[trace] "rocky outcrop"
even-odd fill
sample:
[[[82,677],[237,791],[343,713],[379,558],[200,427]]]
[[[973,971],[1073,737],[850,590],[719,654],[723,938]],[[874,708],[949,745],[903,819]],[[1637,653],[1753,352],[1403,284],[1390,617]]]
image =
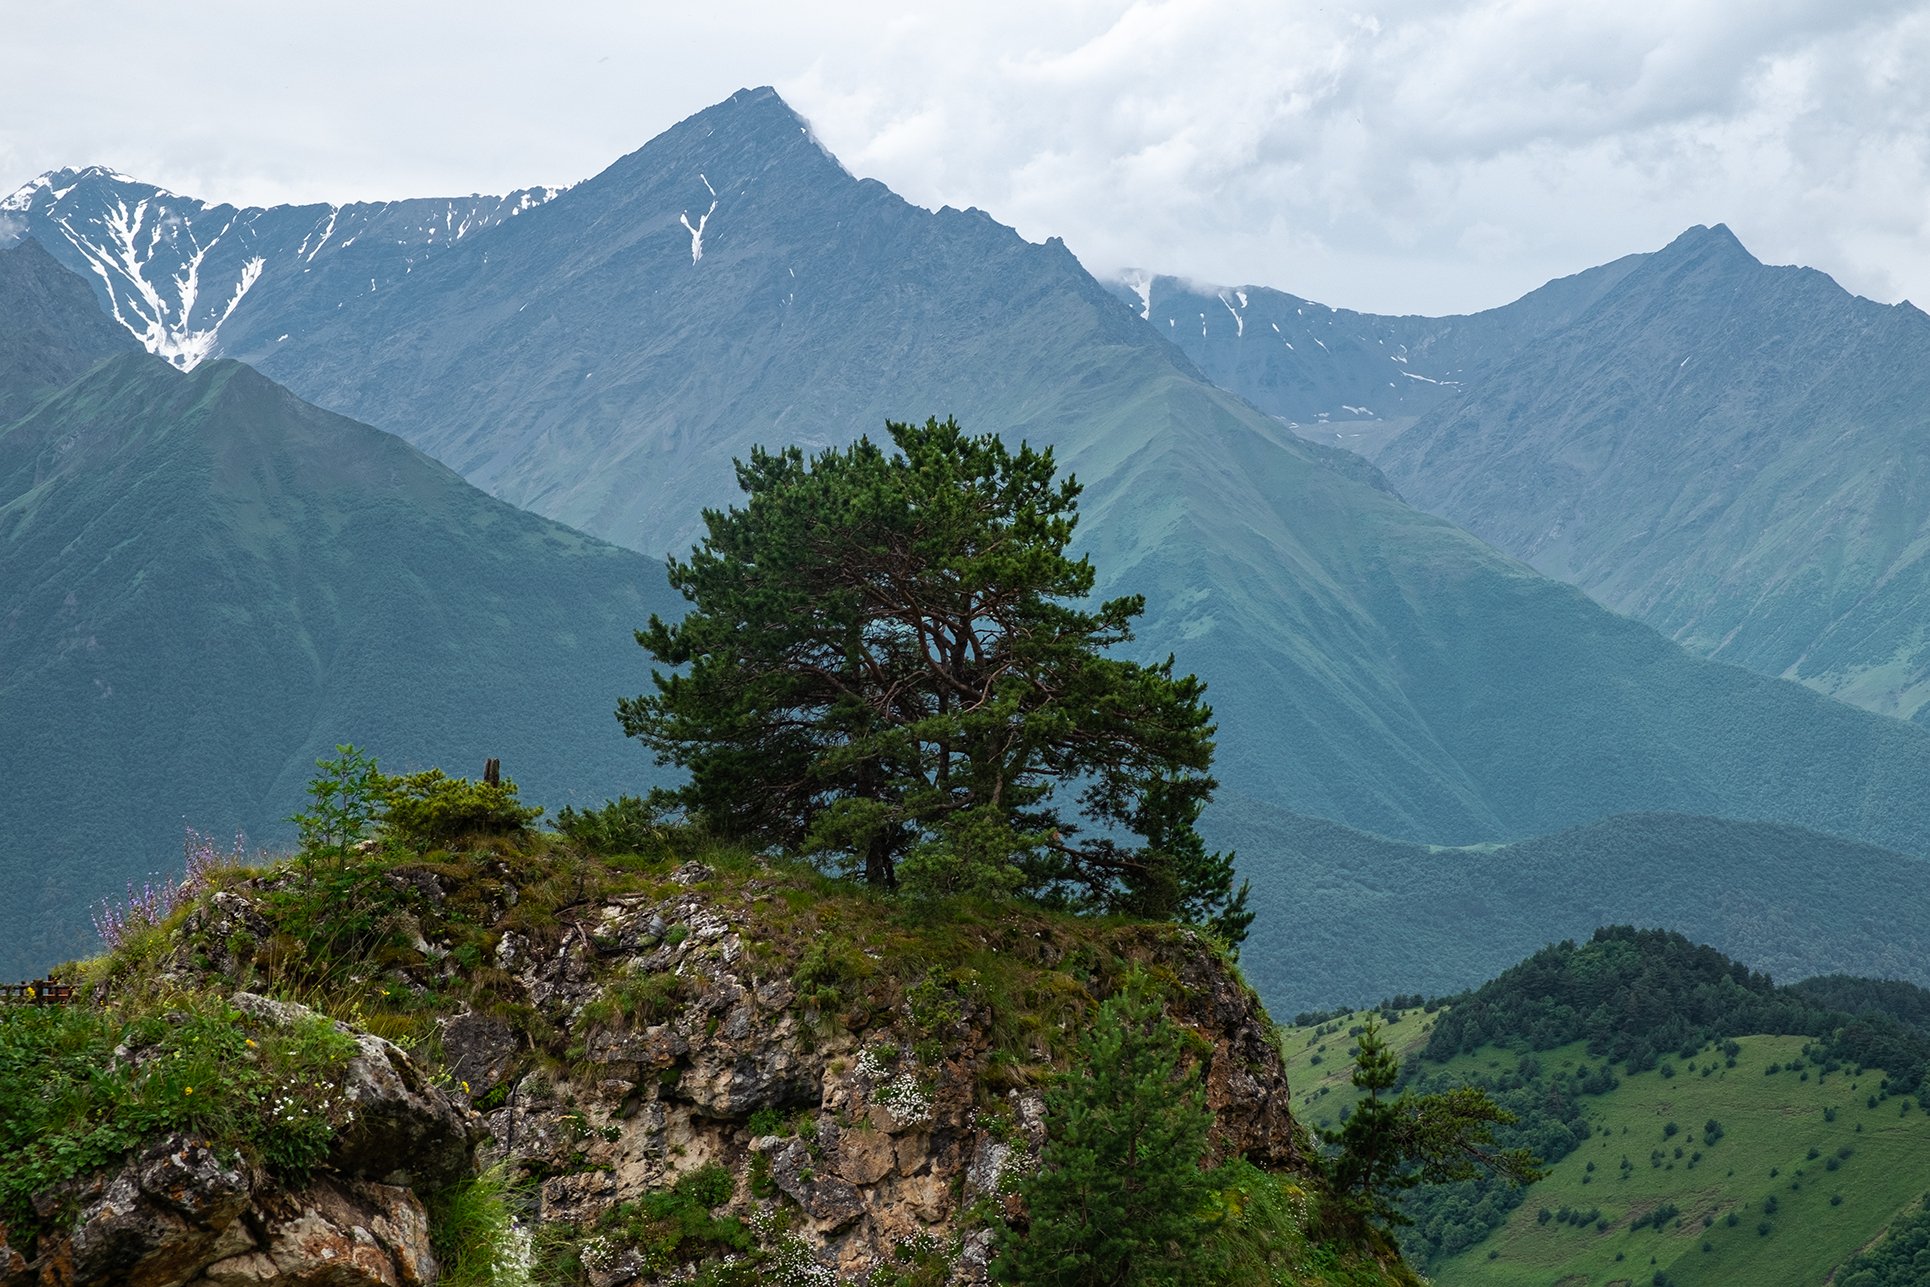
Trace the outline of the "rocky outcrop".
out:
[[[987,1217],[1004,1213],[1010,1180],[1033,1162],[1044,1137],[1044,1104],[1037,1091],[996,1087],[993,1005],[965,980],[935,979],[921,1005],[908,996],[883,1009],[867,998],[801,1000],[791,977],[757,958],[759,883],[723,896],[695,891],[709,873],[687,867],[676,874],[685,890],[665,897],[625,896],[574,910],[561,938],[546,950],[513,932],[499,941],[495,963],[512,974],[518,995],[557,1030],[578,1034],[577,1058],[564,1073],[534,1067],[498,1084],[502,1034],[472,1020],[445,1026],[445,1048],[461,1066],[492,1070],[467,1080],[477,1097],[491,1086],[484,1156],[539,1176],[537,1219],[584,1228],[592,1280],[602,1287],[655,1281],[641,1256],[586,1232],[611,1214],[706,1167],[721,1166],[735,1179],[734,1192],[715,1212],[782,1235],[764,1238],[764,1250],[825,1282],[859,1282],[915,1253],[944,1255],[954,1282],[982,1283],[990,1245]],[[1194,1031],[1217,1124],[1215,1149],[1273,1167],[1305,1166],[1307,1140],[1291,1116],[1283,1062],[1258,999],[1202,940],[1185,930],[1145,926],[1136,947],[1150,965],[1177,982],[1174,1016]],[[675,997],[635,1016],[598,1017],[625,996]],[[1042,937],[1026,945],[1047,966],[1068,946]]]
[[[235,1155],[224,1156],[197,1139],[177,1134],[155,1141],[117,1168],[42,1194],[36,1203],[42,1228],[30,1254],[0,1225],[0,1287],[80,1287],[92,1283],[126,1287],[240,1287],[266,1283],[296,1287],[430,1287],[438,1278],[425,1209],[418,1193],[470,1173],[478,1129],[472,1112],[435,1087],[401,1050],[377,1037],[352,1033],[356,1048],[341,1072],[342,1112],[325,1165],[303,1183],[290,1183]],[[242,992],[231,999],[238,1010],[266,1025],[315,1018],[301,1007]]]
[[[1158,984],[1197,1064],[1216,1122],[1211,1149],[1274,1169],[1309,1169],[1308,1140],[1291,1115],[1282,1057],[1257,998],[1205,939],[1173,926],[1083,922],[1033,911],[982,923],[926,925],[858,897],[820,909],[821,889],[756,873],[723,879],[697,862],[530,910],[506,868],[483,866],[461,881],[430,865],[387,869],[399,929],[389,961],[359,980],[415,997],[466,996],[426,1037],[440,1067],[433,1077],[393,1043],[335,1024],[347,1052],[331,1084],[328,1157],[300,1182],[182,1135],[157,1140],[116,1166],[42,1196],[37,1237],[0,1233],[0,1287],[238,1287],[282,1282],[310,1287],[430,1287],[439,1277],[422,1195],[495,1164],[520,1181],[531,1217],[593,1287],[629,1287],[687,1277],[701,1260],[732,1261],[761,1280],[821,1284],[878,1282],[917,1265],[922,1280],[984,1284],[998,1222],[1022,1213],[1012,1182],[1035,1164],[1048,1127],[1041,1087],[1071,1053],[1096,1004],[1134,970]],[[164,978],[249,977],[249,944],[286,934],[270,917],[275,878],[221,891],[188,918],[197,947],[167,957]],[[229,999],[256,1031],[321,1021],[300,1007],[242,990]]]

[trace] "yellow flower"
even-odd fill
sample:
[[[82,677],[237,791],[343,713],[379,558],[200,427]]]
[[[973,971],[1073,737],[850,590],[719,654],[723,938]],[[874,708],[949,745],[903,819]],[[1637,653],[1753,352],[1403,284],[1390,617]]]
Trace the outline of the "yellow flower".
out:
[[[185,1088],[184,1093],[186,1095],[192,1095],[193,1091],[193,1086],[189,1086]]]
[[[251,1048],[254,1048],[258,1045],[254,1039],[246,1039],[246,1045]]]
[[[460,1083],[462,1091],[466,1094],[470,1093],[470,1085],[465,1079]]]

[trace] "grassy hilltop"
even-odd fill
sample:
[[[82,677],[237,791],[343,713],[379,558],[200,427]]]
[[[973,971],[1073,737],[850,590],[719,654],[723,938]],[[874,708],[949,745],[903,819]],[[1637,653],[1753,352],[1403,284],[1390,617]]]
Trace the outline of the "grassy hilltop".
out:
[[[1912,1029],[1826,1009],[1850,997],[1846,979],[1782,989],[1737,985],[1741,999],[1674,1046],[1657,1050],[1625,1016],[1615,1026],[1633,1038],[1611,1055],[1600,1034],[1543,1044],[1567,1033],[1544,1023],[1567,1006],[1562,994],[1532,1019],[1506,1005],[1505,977],[1455,1002],[1310,1016],[1281,1032],[1297,1115],[1315,1130],[1336,1128],[1361,1095],[1349,1082],[1355,1033],[1376,1014],[1416,1086],[1469,1082],[1489,1086],[1522,1117],[1522,1131],[1548,1160],[1546,1177],[1519,1192],[1463,1186],[1410,1201],[1405,1243],[1435,1283],[1590,1286],[1620,1283],[1728,1284],[1739,1283],[1823,1284],[1909,1215],[1930,1188],[1930,1118],[1921,1101],[1921,1034],[1907,1053],[1870,1039],[1857,1048],[1909,1069],[1898,1072],[1846,1057],[1859,1032],[1906,1034]],[[1605,1014],[1620,1004],[1617,985],[1592,943],[1564,961]],[[1668,994],[1650,979],[1651,1019],[1658,1032],[1695,1009],[1685,998],[1727,993],[1704,978]],[[1452,1029],[1471,1018],[1484,1026],[1471,1048]],[[1923,995],[1909,988],[1890,1009],[1902,1011]]]

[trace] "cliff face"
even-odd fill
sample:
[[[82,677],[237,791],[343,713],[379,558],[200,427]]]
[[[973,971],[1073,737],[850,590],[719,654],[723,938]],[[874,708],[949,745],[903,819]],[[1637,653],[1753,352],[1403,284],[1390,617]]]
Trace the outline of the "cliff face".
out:
[[[518,1220],[501,1273],[461,1281],[539,1281],[613,1287],[645,1282],[984,1283],[997,1226],[1022,1212],[1011,1182],[1035,1162],[1046,1131],[1042,1086],[1062,1070],[1098,1003],[1132,975],[1158,988],[1182,1029],[1214,1114],[1213,1161],[1241,1155],[1303,1193],[1318,1188],[1305,1131],[1291,1118],[1282,1058],[1258,999],[1210,943],[1179,927],[1077,919],[1019,907],[920,908],[715,851],[604,861],[547,840],[456,857],[375,856],[349,872],[235,874],[178,923],[86,968],[96,1010],[141,996],[216,995],[249,1047],[278,1025],[327,1022],[260,993],[294,995],[353,1020],[332,1030],[353,1044],[328,1072],[326,1157],[302,1171],[278,1166],[276,1137],[161,1132],[35,1196],[34,1218],[0,1226],[0,1287],[107,1282],[173,1287],[275,1282],[397,1287],[437,1282],[447,1266],[449,1195],[501,1176]],[[123,1040],[114,1058],[141,1063]]]
[[[753,1220],[763,1202],[794,1210],[790,1236],[846,1279],[860,1280],[925,1244],[960,1241],[963,1281],[981,1281],[991,1229],[961,1219],[978,1202],[1003,1210],[1002,1183],[1043,1141],[1043,1101],[1035,1087],[1009,1084],[998,1026],[1028,1020],[969,970],[930,970],[900,998],[820,979],[772,971],[758,946],[775,893],[765,881],[721,889],[709,870],[693,863],[676,871],[677,893],[601,899],[566,913],[559,942],[547,952],[513,931],[498,942],[496,962],[544,1022],[583,1034],[572,1065],[559,1073],[509,1071],[515,1037],[506,1022],[471,1013],[445,1022],[441,1035],[453,1070],[488,1102],[486,1159],[540,1175],[538,1220],[588,1230],[617,1209],[711,1166],[743,1179],[731,1206]],[[1199,1035],[1219,1149],[1276,1169],[1305,1166],[1305,1142],[1290,1114],[1282,1059],[1255,996],[1191,933],[1139,926],[1119,934],[1118,950],[1168,974],[1179,986],[1173,1016]],[[994,936],[988,926],[983,952],[1023,953],[1029,967],[1050,974],[1085,944],[1062,927]],[[633,1282],[646,1270],[646,1254],[592,1236],[582,1258],[597,1287]],[[597,1004],[629,988],[669,986],[675,980],[675,1013],[599,1018]],[[1069,1017],[1035,1037],[1040,1055],[1069,1032]]]

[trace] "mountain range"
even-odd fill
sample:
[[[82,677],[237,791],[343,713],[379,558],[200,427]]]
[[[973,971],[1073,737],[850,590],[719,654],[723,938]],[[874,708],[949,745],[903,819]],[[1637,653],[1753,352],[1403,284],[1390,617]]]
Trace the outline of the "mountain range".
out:
[[[1311,818],[1271,815],[1248,834],[1245,819],[1232,821],[1229,839],[1251,851],[1263,844],[1272,859],[1271,879],[1253,885],[1256,925],[1291,921],[1296,932],[1256,942],[1242,962],[1258,988],[1279,1014],[1364,1004],[1407,992],[1443,995],[1466,989],[1551,941],[1583,938],[1601,925],[1660,921],[1788,980],[1836,972],[1930,983],[1930,891],[1925,888],[1922,859],[1781,824],[1659,813],[1618,815],[1510,844],[1452,848],[1393,841]]]
[[[617,742],[608,704],[641,684],[628,636],[607,662],[591,643],[640,620],[658,558],[695,538],[701,508],[730,500],[731,460],[756,443],[825,446],[931,413],[1048,445],[1085,486],[1080,540],[1109,591],[1148,595],[1137,648],[1205,676],[1221,724],[1215,835],[1236,839],[1255,882],[1289,883],[1305,815],[1403,841],[1458,846],[1519,840],[1622,813],[1663,811],[1792,824],[1909,854],[1930,853],[1930,734],[1782,682],[1702,658],[1409,503],[1361,456],[1306,440],[1282,419],[1317,418],[1325,393],[1299,402],[1218,388],[1178,340],[1181,288],[1152,286],[1140,309],[1091,277],[1061,243],[1030,244],[980,211],[923,210],[845,171],[774,92],[754,89],[697,114],[595,177],[543,200],[472,199],[500,216],[461,235],[363,235],[296,266],[302,243],[224,278],[204,253],[190,316],[204,296],[226,302],[192,347],[152,335],[99,265],[120,235],[73,214],[81,197],[125,225],[149,188],[94,170],[94,196],[54,178],[9,200],[27,234],[91,279],[99,301],[150,348],[193,370],[125,358],[87,379],[154,382],[135,399],[83,386],[0,433],[0,461],[37,462],[66,423],[111,425],[118,451],[142,450],[147,420],[184,425],[203,398],[233,397],[250,410],[231,424],[292,422],[336,443],[339,470],[375,450],[436,499],[397,506],[420,530],[387,529],[330,564],[315,601],[338,605],[359,576],[392,614],[361,635],[401,654],[356,668],[319,665],[309,644],[281,657],[337,715],[278,765],[262,796],[288,791],[302,756],[345,736],[383,746],[412,703],[461,691],[540,710],[564,684],[581,730],[550,717],[540,733],[586,748]],[[1237,339],[1280,334],[1406,396],[1368,410],[1414,417],[1409,434],[1623,293],[1649,261],[1633,258],[1554,285],[1497,314],[1376,329],[1350,314],[1286,320],[1286,296],[1215,301]],[[97,488],[30,548],[0,524],[0,557],[54,589],[112,546],[57,564],[127,476],[102,445]],[[444,561],[508,515],[401,445],[299,401],[388,429],[498,497],[650,557],[642,559],[533,518],[487,547],[495,571],[452,573]],[[487,623],[461,651],[502,658],[494,686],[464,680],[406,621],[452,585],[445,640]],[[617,746],[598,768],[568,781],[581,794],[636,784],[642,757]],[[273,569],[240,597],[265,612],[290,602],[298,563],[260,556]],[[514,586],[579,586],[545,618],[552,635],[528,631]],[[1256,966],[1299,931],[1271,917],[1247,949]],[[272,533],[282,502],[255,491],[242,533]],[[392,663],[395,709],[351,689]],[[168,198],[184,224],[241,217],[179,198]],[[263,486],[299,488],[305,466],[249,472]],[[193,525],[202,502],[185,486],[169,522]],[[256,211],[247,228],[294,227],[288,211]],[[25,746],[55,736],[54,714],[35,714]],[[44,632],[21,656],[53,656],[59,639]],[[22,496],[45,464],[14,465]],[[418,736],[404,757],[443,753]],[[491,746],[515,741],[498,719]]]
[[[1498,365],[1464,398],[1438,408],[1390,443],[1376,458],[1405,496],[1702,653],[1789,678],[1884,712],[1912,718],[1930,702],[1930,642],[1923,611],[1930,589],[1930,317],[1908,304],[1883,305],[1851,295],[1820,271],[1763,266],[1721,226],[1693,230],[1645,260],[1583,314]]]
[[[1561,279],[1503,307],[1459,318],[1386,317],[1336,310],[1261,287],[1204,287],[1140,273],[1111,284],[1115,294],[1175,342],[1211,378],[1314,440],[1344,446],[1374,460],[1402,496],[1703,654],[1792,680],[1872,710],[1913,719],[1930,699],[1930,645],[1922,625],[1930,515],[1923,446],[1930,409],[1930,317],[1906,302],[1892,307],[1856,297],[1813,269],[1768,266],[1753,258],[1726,226],[1691,228],[1669,246]]]
[[[502,196],[246,208],[204,203],[98,166],[45,173],[0,201],[0,245],[24,236],[36,239],[94,284],[107,311],[151,351],[186,370],[210,355],[224,329],[244,331],[259,314],[243,307],[252,293],[333,302],[357,290],[372,291],[471,234],[515,216],[555,196],[556,188],[528,188]]]
[[[1443,317],[1373,315],[1329,306],[1265,286],[1217,287],[1148,272],[1130,272],[1107,283],[1116,296],[1186,354],[1206,377],[1314,441],[1340,446],[1372,458],[1386,441],[1435,408],[1456,399],[1496,363],[1582,314],[1642,260],[1630,256],[1550,283],[1507,305],[1475,314]]]

